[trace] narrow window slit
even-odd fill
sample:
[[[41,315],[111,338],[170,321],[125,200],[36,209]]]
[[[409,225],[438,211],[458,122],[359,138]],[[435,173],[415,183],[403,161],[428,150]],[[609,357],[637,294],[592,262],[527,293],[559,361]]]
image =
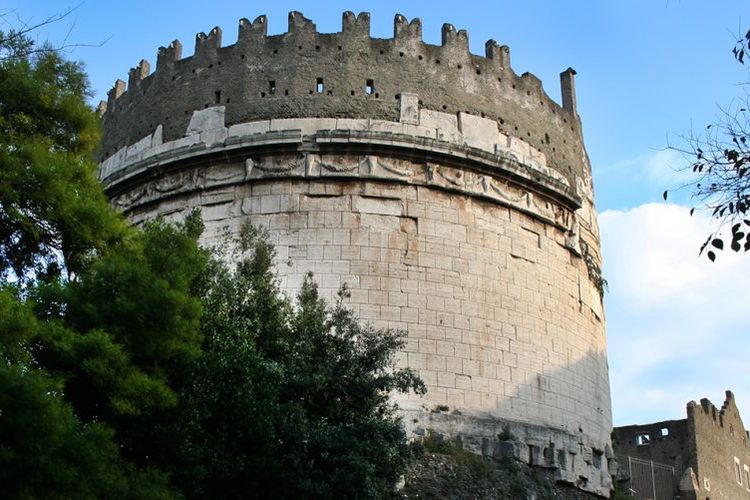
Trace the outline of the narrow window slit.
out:
[[[324,87],[323,78],[317,78],[316,85],[316,92],[320,94],[322,94],[324,91]]]
[[[271,95],[275,94],[277,89],[275,80],[270,80],[268,83],[269,87],[269,91],[268,91]]]
[[[365,92],[368,96],[374,93],[374,80],[372,79],[368,79],[366,81]]]

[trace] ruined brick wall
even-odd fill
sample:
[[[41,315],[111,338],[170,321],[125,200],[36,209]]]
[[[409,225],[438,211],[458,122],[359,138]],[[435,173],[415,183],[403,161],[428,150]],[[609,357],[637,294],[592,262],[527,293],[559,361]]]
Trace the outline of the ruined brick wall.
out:
[[[691,401],[688,405],[688,432],[691,437],[691,453],[695,458],[694,465],[700,488],[696,498],[727,499],[737,499],[750,498],[750,448],[748,442],[748,434],[743,424],[731,391],[727,391],[724,404],[719,410],[707,399],[702,399],[699,404]],[[739,474],[736,472],[739,465]]]
[[[687,419],[680,420],[669,420],[648,424],[617,427],[613,429],[613,447],[618,457],[634,457],[672,466],[680,473],[692,463],[689,454],[689,443]],[[620,461],[622,465],[626,461]]]
[[[732,393],[727,391],[725,401],[721,409],[717,409],[708,399],[703,398],[699,404],[692,401],[687,404],[687,419],[666,421],[649,424],[618,427],[613,430],[613,447],[622,467],[626,467],[628,456],[674,466],[678,477],[682,478],[679,484],[681,498],[702,500],[709,499],[750,499],[750,449],[748,434],[743,424]]]
[[[413,436],[432,431],[462,437],[467,448],[493,455],[502,447],[497,436],[507,427],[516,438],[515,455],[530,463],[555,469],[559,479],[603,495],[608,495],[611,418],[604,324],[601,296],[599,239],[589,166],[574,105],[573,70],[562,72],[563,106],[550,101],[533,75],[516,76],[510,68],[507,49],[488,42],[487,59],[469,54],[465,32],[446,26],[440,48],[422,43],[420,23],[396,17],[393,40],[370,39],[368,15],[345,13],[342,34],[320,34],[299,13],[291,13],[289,34],[266,37],[264,18],[240,24],[240,39],[235,46],[221,48],[219,31],[198,37],[195,57],[179,59],[179,44],[161,50],[156,72],[149,76],[146,63],[132,71],[128,89],[118,82],[105,108],[101,176],[112,202],[135,222],[160,215],[178,219],[194,207],[201,207],[206,226],[205,241],[211,243],[248,220],[268,228],[277,249],[277,271],[282,289],[293,296],[307,271],[313,271],[324,295],[331,297],[344,282],[351,289],[350,305],[361,317],[380,326],[405,329],[409,341],[398,362],[416,369],[429,388],[426,397],[399,396],[406,427]]]

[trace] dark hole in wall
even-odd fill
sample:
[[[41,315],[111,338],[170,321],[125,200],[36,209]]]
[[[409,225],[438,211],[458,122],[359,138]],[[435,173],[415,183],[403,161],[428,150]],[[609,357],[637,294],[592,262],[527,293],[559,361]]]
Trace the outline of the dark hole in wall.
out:
[[[317,93],[322,94],[324,91],[324,87],[323,78],[317,78],[316,83],[316,91]]]

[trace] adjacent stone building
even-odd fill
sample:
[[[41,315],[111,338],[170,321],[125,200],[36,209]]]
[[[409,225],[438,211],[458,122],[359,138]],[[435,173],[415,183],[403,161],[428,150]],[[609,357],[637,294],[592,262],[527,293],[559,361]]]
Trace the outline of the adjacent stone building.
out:
[[[682,420],[672,420],[643,425],[616,427],[613,432],[613,444],[622,469],[627,470],[628,456],[673,466],[676,473],[672,494],[682,499],[695,500],[720,499],[750,499],[750,437],[744,426],[731,391],[726,391],[726,398],[720,410],[707,399],[702,399],[699,404],[692,401],[687,404],[687,418]],[[651,498],[650,488],[646,487],[644,495],[638,498]]]
[[[345,282],[351,290],[350,305],[364,321],[407,331],[408,343],[399,361],[417,370],[429,388],[426,397],[409,395],[398,398],[408,432],[418,436],[431,431],[461,437],[466,446],[480,453],[500,453],[503,428],[515,436],[517,458],[556,470],[558,479],[605,496],[610,490],[611,416],[602,293],[600,248],[589,161],[583,143],[572,68],[561,73],[562,106],[550,99],[536,76],[511,70],[509,48],[488,40],[484,57],[469,53],[467,32],[444,24],[439,47],[423,43],[421,21],[395,16],[393,39],[371,38],[368,14],[344,13],[341,33],[319,34],[311,21],[293,11],[286,34],[268,36],[266,16],[240,21],[237,44],[222,47],[220,28],[197,35],[194,55],[183,58],[179,41],[159,49],[154,73],[145,60],[130,71],[128,83],[118,81],[101,107],[104,129],[100,176],[113,203],[135,222],[158,216],[175,219],[200,206],[206,226],[205,241],[211,242],[249,221],[267,227],[276,246],[278,275],[282,289],[293,296],[307,271],[313,271],[323,293],[332,296]]]

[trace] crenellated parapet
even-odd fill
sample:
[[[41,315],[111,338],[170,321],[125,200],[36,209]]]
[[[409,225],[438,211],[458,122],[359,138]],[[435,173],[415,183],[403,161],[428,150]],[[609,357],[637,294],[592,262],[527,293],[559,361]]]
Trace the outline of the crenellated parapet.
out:
[[[511,69],[509,48],[489,39],[483,57],[469,53],[469,34],[446,23],[442,28],[441,46],[423,43],[421,20],[395,15],[393,39],[371,38],[369,13],[343,13],[341,33],[319,33],[314,23],[298,12],[289,13],[287,33],[268,36],[266,16],[240,20],[237,44],[222,47],[222,30],[217,27],[196,35],[194,56],[182,58],[182,44],[177,40],[159,49],[154,73],[145,59],[129,72],[127,85],[119,79],[102,108],[105,132],[100,159],[104,159],[155,130],[161,123],[165,141],[181,138],[194,111],[217,105],[225,105],[227,125],[274,118],[329,118],[344,117],[399,121],[401,94],[415,94],[421,108],[446,113],[464,113],[496,121],[499,133],[520,138],[549,157],[551,166],[567,178],[573,186],[588,167],[575,106],[574,71],[570,68],[561,74],[562,106],[545,93],[540,80],[528,72],[519,76]]]
[[[736,435],[741,439],[747,441],[748,435],[743,424],[732,392],[727,390],[725,394],[725,399],[720,409],[718,408],[707,398],[702,398],[699,404],[691,400],[687,405],[687,411],[689,420],[693,421],[693,425],[701,425],[696,423],[697,420],[704,424],[711,424],[721,429],[733,437]]]

